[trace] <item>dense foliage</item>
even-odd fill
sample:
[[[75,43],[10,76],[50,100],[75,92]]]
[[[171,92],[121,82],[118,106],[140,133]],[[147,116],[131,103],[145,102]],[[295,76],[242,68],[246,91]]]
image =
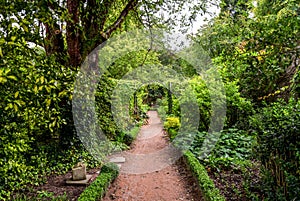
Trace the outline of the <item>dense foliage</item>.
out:
[[[232,169],[243,174],[248,170],[252,161],[259,163],[261,181],[254,183],[244,176],[248,199],[283,200],[298,200],[300,188],[299,174],[300,156],[299,131],[300,113],[299,98],[300,78],[299,65],[300,8],[298,0],[257,0],[220,0],[220,14],[199,30],[199,34],[193,36],[193,44],[204,49],[191,48],[202,60],[199,64],[204,71],[204,75],[193,68],[193,64],[166,51],[157,50],[153,47],[131,53],[130,44],[122,37],[118,49],[124,48],[127,54],[113,62],[102,76],[95,94],[97,113],[100,127],[108,138],[124,150],[136,136],[149,107],[159,105],[158,110],[171,139],[174,140],[186,117],[181,111],[181,106],[190,101],[192,96],[177,97],[170,91],[175,90],[181,91],[180,86],[190,86],[195,96],[200,114],[197,133],[189,133],[189,127],[184,128],[187,136],[192,135],[193,141],[189,149],[208,170],[212,169],[219,173]],[[170,28],[173,24],[189,25],[196,15],[206,10],[207,0],[195,1],[159,0],[155,1],[119,0],[56,0],[10,1],[0,0],[0,98],[0,200],[10,199],[14,191],[24,189],[29,185],[39,185],[48,174],[67,172],[80,158],[88,163],[90,167],[101,166],[103,162],[94,160],[77,138],[72,115],[72,94],[76,75],[80,66],[88,54],[97,46],[122,32],[138,28],[148,29],[160,27]],[[124,105],[120,103],[113,105],[114,90],[122,80],[130,91],[139,83],[135,80],[123,80],[125,74],[140,68],[148,77],[163,73],[163,68],[172,70],[184,77],[184,81],[175,79],[176,75],[168,75],[166,81],[168,85],[155,84],[142,86],[131,95],[126,107],[130,113],[123,114]],[[212,114],[212,96],[220,98],[215,107],[223,104],[222,99],[226,100],[226,117],[223,130],[219,132],[218,139],[209,139],[213,142],[218,141],[207,157],[203,158],[201,148],[204,140],[209,134]],[[217,79],[205,77],[205,73],[209,73],[209,66],[219,73],[223,82],[224,94],[212,90]],[[129,119],[130,126],[120,125],[114,119],[112,106],[125,118]],[[182,17],[177,13],[188,5],[190,12]],[[145,71],[148,64],[154,65],[152,75]],[[159,15],[161,9],[169,14],[165,16]],[[253,189],[260,189],[258,196]],[[81,121],[90,121],[87,117]],[[123,96],[128,96],[126,89]],[[40,193],[41,198],[47,195]],[[187,25],[180,28],[185,30]]]
[[[227,12],[225,12],[217,18],[212,21],[212,25],[208,25],[204,29],[201,35],[197,40],[208,50],[215,61],[221,67],[224,76],[228,79],[236,80],[243,95],[257,102],[268,97],[271,101],[279,95],[287,99],[294,84],[293,79],[298,70],[299,60],[297,55],[299,52],[299,6],[297,1],[268,1],[262,0],[257,2],[257,6],[233,17]],[[241,6],[241,3],[236,4]]]
[[[70,103],[71,85],[68,83],[73,79],[72,71],[64,67],[53,62],[51,57],[47,57],[37,49],[29,49],[24,38],[18,35],[13,35],[8,38],[2,38],[2,48],[5,48],[1,56],[1,92],[2,101],[0,106],[1,110],[1,136],[0,153],[1,157],[0,161],[1,167],[1,193],[7,194],[5,189],[11,189],[24,187],[29,181],[35,185],[39,180],[37,176],[43,172],[49,171],[47,167],[53,167],[48,163],[51,157],[47,158],[44,153],[42,147],[51,141],[51,139],[57,139],[57,142],[65,142],[60,140],[59,132],[74,132],[71,130],[67,130],[65,125],[71,121],[70,116],[64,115],[70,111]]]
[[[262,178],[260,184],[249,181],[245,181],[261,190],[261,196],[268,200],[297,200],[299,190],[299,164],[298,154],[300,147],[297,141],[299,133],[299,113],[298,109],[299,85],[299,5],[297,1],[275,1],[261,0],[254,3],[250,1],[231,1],[223,0],[220,15],[203,28],[195,40],[201,44],[210,54],[215,64],[222,74],[224,81],[232,80],[237,84],[240,95],[253,103],[252,107],[237,113],[229,107],[227,111],[232,115],[236,114],[242,118],[237,121],[233,120],[235,127],[245,131],[228,129],[222,132],[221,141],[217,144],[215,149],[205,162],[211,167],[216,167],[226,170],[228,162],[239,165],[241,161],[252,160],[259,160],[262,165],[260,174]],[[248,199],[262,199],[250,193]],[[198,141],[192,149],[197,155]],[[232,161],[231,155],[241,159]],[[220,160],[219,155],[228,159]],[[250,112],[243,116],[245,111]]]
[[[299,155],[300,151],[299,139],[300,117],[300,102],[292,99],[287,103],[279,101],[265,107],[252,118],[253,131],[257,137],[257,148],[255,153],[261,161],[264,168],[264,173],[265,175],[262,187],[263,191],[270,199],[285,200],[292,200],[298,197],[300,188],[300,184],[299,175],[300,171],[299,167],[300,163]]]

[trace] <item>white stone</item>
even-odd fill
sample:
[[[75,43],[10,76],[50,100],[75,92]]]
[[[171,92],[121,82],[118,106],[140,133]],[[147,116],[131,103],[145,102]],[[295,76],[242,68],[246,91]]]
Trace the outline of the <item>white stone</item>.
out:
[[[110,162],[115,163],[124,163],[126,161],[124,157],[115,157],[113,158],[112,159],[111,157]]]

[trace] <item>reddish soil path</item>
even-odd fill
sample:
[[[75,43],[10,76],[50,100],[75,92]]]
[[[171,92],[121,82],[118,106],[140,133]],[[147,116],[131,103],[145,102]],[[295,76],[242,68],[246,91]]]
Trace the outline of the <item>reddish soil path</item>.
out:
[[[156,154],[154,157],[146,157],[151,160],[147,160],[139,159],[134,161],[130,157],[126,157],[129,153],[135,156],[141,156],[150,155],[161,150],[169,145],[168,138],[164,135],[162,123],[161,122],[156,111],[148,111],[149,118],[149,124],[142,127],[140,132],[136,140],[133,144],[132,149],[127,152],[124,157],[126,158],[126,162],[122,164],[121,172],[117,179],[113,182],[105,196],[102,200],[105,201],[172,201],[180,200],[189,201],[199,201],[203,200],[196,184],[191,174],[187,171],[185,166],[181,159],[170,165],[162,165]],[[139,167],[146,168],[151,167],[148,172],[147,170],[144,174]],[[168,154],[162,154],[162,157],[168,157]],[[152,168],[156,166],[156,170]]]

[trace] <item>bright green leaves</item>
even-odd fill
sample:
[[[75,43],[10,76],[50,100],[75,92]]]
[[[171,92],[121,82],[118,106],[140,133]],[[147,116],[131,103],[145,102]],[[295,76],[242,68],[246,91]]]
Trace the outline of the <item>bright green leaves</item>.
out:
[[[10,109],[14,109],[14,112],[19,112],[19,108],[20,108],[26,105],[24,101],[20,100],[13,100],[13,101],[8,103],[4,109],[5,111],[6,109],[6,111]]]
[[[168,136],[169,135],[171,140],[173,140],[175,138],[178,131],[181,125],[180,123],[180,119],[177,117],[167,117],[165,122],[164,123],[164,129],[168,132]]]
[[[15,80],[13,81],[17,81],[17,77],[11,74],[10,75],[11,70],[6,68],[0,68],[0,84],[3,84],[11,80],[11,81]]]
[[[0,94],[1,98],[0,107],[0,134],[1,138],[0,147],[0,163],[2,168],[0,170],[0,181],[5,187],[0,189],[0,197],[8,194],[3,191],[8,192],[14,189],[24,188],[29,183],[38,183],[39,179],[36,175],[38,171],[34,171],[34,166],[38,166],[38,163],[29,162],[28,157],[38,154],[32,151],[36,144],[32,142],[36,140],[40,142],[58,137],[59,130],[64,127],[69,117],[64,112],[69,109],[68,102],[71,96],[73,79],[73,72],[54,62],[53,58],[47,57],[43,54],[38,54],[34,49],[28,48],[21,37],[12,34],[11,36],[0,40],[0,44],[3,49],[3,53],[0,62]]]

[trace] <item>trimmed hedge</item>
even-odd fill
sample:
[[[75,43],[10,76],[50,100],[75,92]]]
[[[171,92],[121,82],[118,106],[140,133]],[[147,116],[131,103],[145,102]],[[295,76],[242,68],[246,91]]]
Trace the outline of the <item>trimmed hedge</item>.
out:
[[[104,195],[111,182],[117,177],[119,173],[119,169],[117,165],[113,163],[108,163],[101,168],[101,172],[94,182],[85,189],[78,199],[78,201],[96,201],[101,199]]]
[[[192,152],[188,151],[184,153],[184,160],[187,165],[192,173],[196,178],[202,194],[205,200],[206,201],[226,201],[225,197],[220,194],[219,189],[216,188],[213,182],[208,175],[204,166],[200,164],[200,163],[196,157],[194,156]]]

